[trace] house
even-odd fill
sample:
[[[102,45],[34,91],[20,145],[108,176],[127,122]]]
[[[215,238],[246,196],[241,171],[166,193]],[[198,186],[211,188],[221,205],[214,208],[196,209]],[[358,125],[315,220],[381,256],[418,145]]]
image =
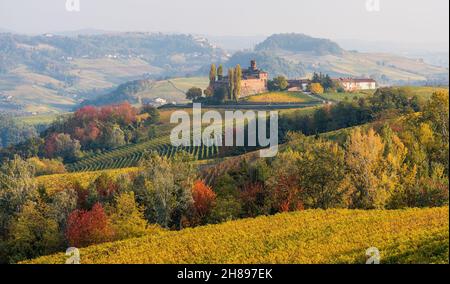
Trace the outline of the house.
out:
[[[141,103],[145,105],[151,105],[156,107],[166,105],[168,103],[167,100],[159,97],[150,99],[147,98],[141,99]]]
[[[269,75],[268,73],[257,68],[256,60],[252,60],[249,68],[242,70],[241,91],[241,97],[245,97],[266,92],[268,91],[268,83]],[[218,89],[223,87],[228,88],[229,80],[228,76],[223,76],[218,78],[218,80],[213,84],[213,89]]]
[[[311,80],[309,79],[294,79],[292,80],[288,80],[288,91],[306,91],[308,90],[308,86],[311,84]]]
[[[371,79],[365,79],[345,78],[339,78],[334,80],[339,83],[343,87],[345,91],[350,92],[360,90],[372,90],[377,88],[377,83],[375,80]]]

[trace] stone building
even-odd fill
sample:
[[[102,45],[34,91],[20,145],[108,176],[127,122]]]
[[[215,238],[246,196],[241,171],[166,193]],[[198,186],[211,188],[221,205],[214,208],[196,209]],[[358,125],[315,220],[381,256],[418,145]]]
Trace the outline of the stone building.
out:
[[[241,97],[245,97],[266,92],[268,91],[268,83],[269,75],[268,73],[257,68],[257,64],[255,60],[252,60],[249,68],[242,70],[241,91]],[[216,89],[224,87],[228,89],[228,84],[229,80],[228,76],[219,77],[212,88]]]

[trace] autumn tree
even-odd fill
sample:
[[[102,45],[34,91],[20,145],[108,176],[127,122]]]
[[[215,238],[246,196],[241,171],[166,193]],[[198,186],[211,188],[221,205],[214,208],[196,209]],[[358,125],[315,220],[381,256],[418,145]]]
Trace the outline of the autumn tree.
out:
[[[136,204],[135,197],[133,192],[129,192],[127,193],[123,193],[116,197],[114,202],[115,206],[110,209],[109,216],[111,223],[112,230],[114,231],[114,238],[117,240],[139,237],[144,235],[146,231],[148,223],[145,219],[144,214],[144,209]]]
[[[302,199],[302,190],[299,185],[299,178],[297,165],[299,157],[299,153],[289,148],[286,152],[280,153],[277,156],[272,165],[273,169],[273,173],[269,179],[268,182],[272,192],[272,208],[277,212],[289,212],[304,209],[304,203]]]
[[[62,240],[57,221],[50,217],[48,206],[40,202],[36,203],[28,200],[11,223],[10,232],[10,239],[9,243],[10,257],[9,261],[13,263],[22,260],[35,258],[35,257],[53,253],[60,249],[62,244]]]
[[[383,161],[384,145],[379,135],[378,136],[372,128],[365,134],[360,128],[356,128],[350,135],[346,143],[346,160],[347,176],[349,180],[349,188],[351,196],[351,208],[368,209],[383,208],[390,194],[384,190],[381,185],[383,176]]]
[[[309,91],[314,94],[322,94],[324,93],[324,89],[320,83],[311,83],[309,87]]]
[[[81,146],[78,140],[73,140],[69,134],[61,133],[57,134],[53,134],[46,140],[45,147],[47,157],[51,158],[60,157],[66,162],[73,162],[82,156],[81,150]]]
[[[76,210],[69,215],[67,223],[66,237],[70,245],[76,247],[84,247],[113,240],[113,231],[107,216],[101,204],[96,203],[90,211]]]
[[[93,205],[99,202],[101,203],[105,203],[113,201],[114,195],[117,191],[119,187],[114,178],[109,175],[105,173],[102,173],[90,184],[88,189],[86,198],[85,207],[87,209],[91,208]]]
[[[194,214],[193,212],[195,223],[200,224],[205,224],[207,218],[215,204],[216,196],[212,189],[208,186],[203,182],[203,181],[199,180],[194,183],[192,190],[192,195],[194,203],[193,204]]]

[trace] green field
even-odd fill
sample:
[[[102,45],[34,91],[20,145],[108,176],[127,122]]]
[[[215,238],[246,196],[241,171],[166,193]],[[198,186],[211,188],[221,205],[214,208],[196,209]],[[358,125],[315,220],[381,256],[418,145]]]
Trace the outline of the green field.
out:
[[[449,207],[442,208],[395,210],[390,211],[376,210],[361,211],[357,210],[311,210],[233,221],[218,225],[212,225],[179,231],[170,231],[154,232],[145,237],[104,244],[80,249],[81,264],[199,264],[330,264],[334,263],[363,264],[367,261],[366,251],[370,248],[376,248],[379,252],[381,264],[424,263],[449,263]],[[62,253],[55,255],[42,257],[25,263],[46,264],[63,264],[67,257]]]
[[[338,92],[332,93],[326,93],[318,95],[320,97],[324,99],[325,100],[338,102],[343,101],[350,101],[354,99],[355,98],[364,98],[370,96],[376,91],[372,90],[374,91],[366,91],[351,93],[336,93]]]
[[[184,103],[189,102],[186,98],[186,93],[190,88],[194,87],[198,87],[204,89],[208,86],[209,82],[208,77],[193,77],[189,78],[178,78],[167,80],[158,81],[154,83],[152,87],[148,90],[141,92],[135,95],[145,98],[153,99],[158,97],[166,99],[170,102],[174,101],[177,103]]]
[[[338,102],[347,100],[350,101],[354,98],[364,98],[374,94],[376,90],[368,90],[364,91],[348,93],[326,93],[318,95],[320,97],[326,100]],[[393,87],[403,89],[410,93],[419,97],[419,99],[426,100],[430,99],[433,93],[440,90],[448,90],[448,87],[439,87],[417,86],[407,86],[403,87]]]

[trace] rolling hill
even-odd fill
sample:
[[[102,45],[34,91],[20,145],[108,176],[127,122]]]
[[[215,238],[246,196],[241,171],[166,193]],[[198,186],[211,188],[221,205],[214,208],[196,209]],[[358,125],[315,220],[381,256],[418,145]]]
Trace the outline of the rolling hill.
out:
[[[70,37],[50,34],[38,36],[30,36],[0,33],[0,111],[5,110],[27,113],[43,113],[68,111],[85,99],[91,99],[110,92],[119,85],[129,81],[150,79],[156,82],[162,78],[185,77],[190,74],[202,74],[198,71],[214,61],[221,61],[226,56],[224,51],[211,45],[207,40],[189,35],[172,35],[137,33],[114,33],[94,35],[79,35]],[[168,99],[177,100],[175,95],[169,89]]]
[[[117,102],[127,101],[132,104],[139,104],[159,97],[165,99],[169,102],[182,103],[188,102],[185,95],[188,89],[192,87],[198,87],[204,89],[208,86],[209,82],[206,77],[194,77],[190,78],[179,78],[157,81],[148,79],[131,81],[120,85],[113,91],[107,94],[98,96],[98,97],[84,101],[81,105],[92,105],[99,106],[119,103]]]
[[[228,66],[238,63],[246,66],[251,58],[260,59],[260,67],[274,74],[279,74],[291,77],[300,77],[308,75],[314,72],[323,72],[335,77],[370,77],[376,79],[382,84],[407,84],[430,81],[440,81],[448,84],[448,69],[428,64],[419,59],[413,59],[385,53],[362,53],[355,51],[348,51],[341,48],[338,44],[326,39],[320,39],[301,34],[276,34],[269,37],[255,47],[254,51],[240,52],[231,57]]]
[[[167,264],[171,263],[182,264],[266,264],[270,263],[287,264],[357,263],[363,264],[367,261],[366,250],[375,247],[379,251],[381,264],[420,263],[449,263],[449,207],[428,209],[411,209],[394,211],[325,210],[311,210],[227,222],[223,224],[200,227],[174,232],[168,231],[150,234],[144,237],[89,247],[80,250],[82,264]],[[23,263],[44,264],[63,264],[67,257],[62,253],[32,260]]]
[[[113,33],[65,36],[53,34],[34,36],[19,35],[10,33],[0,33],[0,111],[5,111],[29,114],[34,113],[56,113],[69,111],[85,100],[93,101],[103,95],[110,96],[118,86],[127,82],[147,80],[152,81],[150,90],[141,90],[142,94],[135,94],[135,99],[140,96],[146,98],[162,97],[170,101],[184,102],[184,92],[187,86],[204,87],[206,83],[202,79],[191,84],[166,78],[176,78],[202,76],[208,74],[209,66],[212,62],[224,64],[226,68],[240,64],[245,68],[251,59],[256,59],[259,67],[269,72],[271,76],[282,75],[291,78],[305,77],[315,72],[327,73],[333,76],[372,77],[382,84],[414,84],[435,83],[448,84],[448,68],[439,67],[428,64],[419,59],[412,59],[384,53],[364,53],[346,50],[330,40],[316,38],[301,34],[276,34],[259,43],[253,50],[239,51],[231,55],[222,49],[213,45],[205,38],[182,34],[174,35],[139,33]],[[179,87],[186,83],[186,87]]]

